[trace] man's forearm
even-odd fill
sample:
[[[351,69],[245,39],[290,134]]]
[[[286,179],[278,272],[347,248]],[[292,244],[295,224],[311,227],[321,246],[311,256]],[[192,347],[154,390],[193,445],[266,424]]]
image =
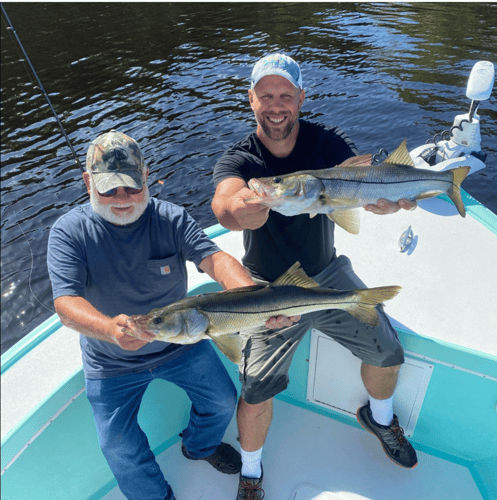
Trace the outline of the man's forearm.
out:
[[[221,251],[211,255],[202,261],[199,267],[222,286],[225,290],[240,287],[250,286],[255,284],[247,270],[232,256],[222,251]]]
[[[63,296],[54,300],[56,311],[64,325],[86,336],[111,343],[115,343],[115,339],[113,335],[112,319],[102,314],[83,298],[75,296]]]
[[[239,231],[243,230],[243,229],[228,208],[229,204],[229,199],[221,200],[217,200],[215,199],[212,203],[212,209],[218,220],[221,225],[227,229],[234,231]]]

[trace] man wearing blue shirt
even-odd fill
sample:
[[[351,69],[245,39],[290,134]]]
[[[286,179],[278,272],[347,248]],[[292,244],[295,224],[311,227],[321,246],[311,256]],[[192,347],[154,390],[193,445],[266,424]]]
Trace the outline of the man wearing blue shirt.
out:
[[[51,229],[48,246],[48,264],[56,310],[64,324],[80,332],[87,395],[91,404],[101,447],[122,492],[129,500],[172,500],[174,496],[157,463],[144,433],[138,425],[137,416],[143,395],[149,383],[156,378],[168,380],[183,388],[193,402],[190,421],[183,433],[182,451],[187,458],[207,461],[223,473],[239,473],[241,466],[239,453],[221,440],[235,410],[236,390],[222,363],[209,342],[181,345],[153,341],[153,335],[145,333],[139,338],[133,336],[126,319],[133,314],[144,314],[185,297],[187,293],[186,259],[191,261],[227,289],[255,284],[249,274],[234,258],[219,250],[184,209],[168,202],[150,198],[146,181],[148,174],[139,145],[128,136],[113,130],[98,137],[88,148],[84,178],[91,202],[75,208],[57,220]]]

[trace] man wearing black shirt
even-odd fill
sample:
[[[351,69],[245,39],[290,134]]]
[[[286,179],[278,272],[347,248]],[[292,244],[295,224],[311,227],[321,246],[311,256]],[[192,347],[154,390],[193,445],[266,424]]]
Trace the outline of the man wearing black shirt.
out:
[[[256,280],[272,282],[298,260],[303,269],[322,286],[338,289],[363,288],[365,284],[355,275],[348,257],[337,257],[334,244],[334,223],[322,213],[310,219],[307,214],[287,217],[258,204],[244,202],[254,194],[246,184],[252,178],[273,176],[304,170],[330,168],[359,153],[353,143],[338,127],[328,127],[299,119],[299,113],[305,97],[299,65],[292,59],[279,53],[263,57],[253,68],[249,100],[257,122],[257,130],[225,152],[214,168],[215,195],[211,206],[220,223],[229,230],[243,230],[245,253],[242,262]],[[393,411],[392,400],[400,366],[405,360],[396,332],[379,306],[380,325],[375,328],[367,327],[343,311],[329,310],[292,318],[280,317],[271,320],[273,328],[293,326],[271,340],[263,335],[247,337],[240,371],[242,390],[237,413],[243,463],[237,500],[245,499],[248,491],[255,492],[258,499],[263,497],[261,455],[263,446],[272,418],[272,398],[288,385],[288,370],[294,353],[305,332],[313,327],[335,339],[362,360],[361,375],[370,397],[369,403],[358,410],[357,417],[362,426],[379,438],[388,457],[401,466],[410,468],[418,464],[415,451],[403,435]],[[390,214],[402,209],[413,210],[417,202],[401,199],[397,204],[381,199],[377,205],[369,205],[364,208],[378,214]],[[377,339],[380,349],[371,341]]]

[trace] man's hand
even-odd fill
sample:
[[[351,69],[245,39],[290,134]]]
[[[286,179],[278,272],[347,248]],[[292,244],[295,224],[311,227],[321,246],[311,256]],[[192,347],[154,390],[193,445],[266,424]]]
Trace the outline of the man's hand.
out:
[[[133,324],[127,322],[128,316],[126,315],[122,314],[111,319],[113,320],[114,326],[113,336],[115,340],[115,343],[125,350],[132,351],[136,351],[154,339],[154,334],[147,332],[139,331],[133,328]]]
[[[263,226],[267,221],[270,209],[264,205],[252,202],[246,203],[247,199],[257,196],[254,192],[247,188],[243,188],[230,198],[230,209],[232,215],[241,228],[254,230]]]
[[[383,199],[379,199],[376,205],[372,204],[364,206],[365,210],[381,215],[391,214],[396,212],[402,209],[410,211],[414,210],[417,206],[417,202],[412,200],[402,199],[397,202],[393,202]]]
[[[301,316],[297,315],[298,316],[289,316],[291,317],[281,316],[273,317],[266,321],[265,326],[270,329],[278,329],[291,326],[300,320]]]

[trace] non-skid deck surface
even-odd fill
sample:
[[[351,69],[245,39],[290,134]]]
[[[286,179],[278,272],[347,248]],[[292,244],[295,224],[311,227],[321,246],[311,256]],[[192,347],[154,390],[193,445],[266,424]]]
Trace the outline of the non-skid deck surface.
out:
[[[395,465],[386,458],[377,439],[365,431],[281,401],[275,400],[273,423],[263,453],[265,500],[482,500],[481,496],[467,468],[418,451],[419,464],[414,470],[406,470]],[[159,456],[158,461],[178,500],[235,500],[238,483],[238,475],[223,475],[204,462],[191,462],[184,458],[178,442]],[[233,418],[224,439],[238,449],[236,423]],[[105,496],[104,500],[121,500],[125,497],[116,488]]]

